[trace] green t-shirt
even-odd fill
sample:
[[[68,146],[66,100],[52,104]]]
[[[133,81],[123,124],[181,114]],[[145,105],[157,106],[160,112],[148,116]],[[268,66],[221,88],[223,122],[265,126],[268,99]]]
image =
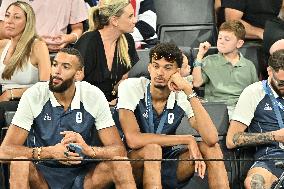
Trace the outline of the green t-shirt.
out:
[[[203,59],[202,76],[205,86],[205,99],[211,102],[223,102],[229,106],[233,106],[237,103],[238,99],[244,88],[253,83],[258,81],[258,79],[255,66],[251,61],[245,58],[240,54],[240,61],[233,65],[225,59],[221,53],[217,53],[219,54],[209,55]]]

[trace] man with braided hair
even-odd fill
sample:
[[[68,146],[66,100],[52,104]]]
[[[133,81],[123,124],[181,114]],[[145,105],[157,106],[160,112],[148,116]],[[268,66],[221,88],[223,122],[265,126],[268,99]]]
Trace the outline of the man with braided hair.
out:
[[[269,67],[267,69],[269,75],[268,80],[257,82],[245,88],[241,95],[237,104],[231,121],[226,140],[228,149],[245,146],[256,146],[256,152],[254,155],[255,159],[280,158],[284,158],[284,124],[283,126],[284,113],[284,50],[278,50],[273,53],[269,59],[268,63]],[[283,171],[281,168],[277,168],[274,161],[270,160],[271,161],[256,161],[249,170],[244,184],[246,189],[263,189],[270,188],[273,182],[279,178]],[[248,129],[248,133],[244,131]]]

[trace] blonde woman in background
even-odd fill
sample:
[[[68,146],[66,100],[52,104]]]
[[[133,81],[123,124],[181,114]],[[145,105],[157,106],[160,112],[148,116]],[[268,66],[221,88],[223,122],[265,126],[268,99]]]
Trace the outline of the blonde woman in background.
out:
[[[39,81],[45,81],[49,80],[51,64],[50,63],[49,53],[46,44],[37,37],[35,29],[35,15],[31,6],[24,2],[17,2],[13,3],[7,8],[4,21],[4,31],[10,40],[0,40],[0,83],[2,87],[2,92],[0,99],[0,121],[4,121],[1,117],[6,110],[16,110],[18,102],[10,102],[16,99],[19,99],[27,88]]]
[[[11,38],[8,40],[4,40],[0,41],[0,52],[1,56],[0,61],[0,76],[1,74],[0,82],[2,86],[2,94],[0,97],[0,101],[8,101],[16,98],[20,98],[25,90],[32,85],[39,81],[45,81],[49,80],[50,72],[50,62],[48,50],[46,44],[37,37],[35,29],[35,16],[33,10],[27,3],[21,2],[15,2],[8,7],[5,15],[4,24],[4,32]]]
[[[127,78],[127,74],[129,70],[138,60],[137,54],[134,41],[132,37],[129,33],[133,32],[137,20],[134,16],[134,11],[132,6],[128,0],[102,0],[99,5],[90,9],[89,18],[89,31],[82,36],[74,46],[80,51],[85,63],[85,75],[84,80],[96,86],[102,90],[110,104],[114,105],[116,101],[117,86],[120,81]]]

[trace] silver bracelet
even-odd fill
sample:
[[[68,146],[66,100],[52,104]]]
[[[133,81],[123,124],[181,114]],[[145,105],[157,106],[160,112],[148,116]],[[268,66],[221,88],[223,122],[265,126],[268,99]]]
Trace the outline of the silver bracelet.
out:
[[[187,100],[189,100],[194,97],[197,97],[197,94],[195,92],[191,93],[191,94],[187,96]]]
[[[193,64],[193,67],[203,67],[203,63],[196,60],[195,60]]]

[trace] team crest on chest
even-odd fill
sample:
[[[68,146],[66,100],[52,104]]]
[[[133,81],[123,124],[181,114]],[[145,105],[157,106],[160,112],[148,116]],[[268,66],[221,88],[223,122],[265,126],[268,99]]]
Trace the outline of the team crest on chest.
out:
[[[168,123],[171,124],[174,122],[174,113],[169,113],[168,116]]]
[[[77,112],[76,115],[76,123],[82,123],[82,112]]]

